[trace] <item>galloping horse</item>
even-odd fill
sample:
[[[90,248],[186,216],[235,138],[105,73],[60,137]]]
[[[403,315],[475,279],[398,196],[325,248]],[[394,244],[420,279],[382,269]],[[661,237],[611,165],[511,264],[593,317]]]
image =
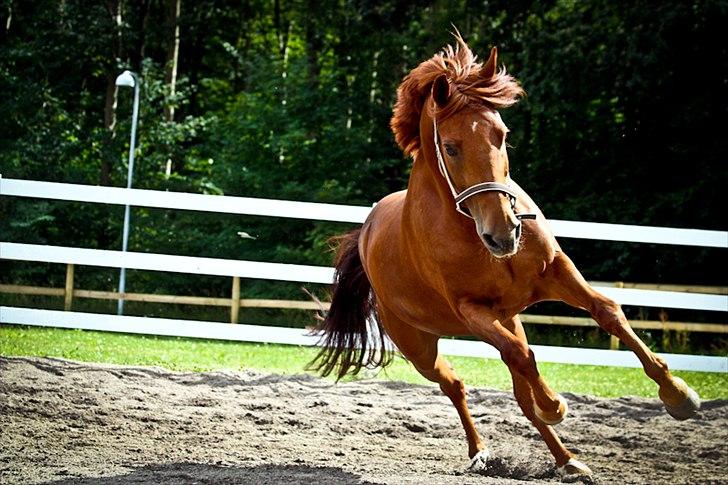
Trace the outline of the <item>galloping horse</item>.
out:
[[[592,472],[565,448],[552,426],[562,421],[568,412],[566,400],[551,389],[540,374],[518,314],[536,302],[555,299],[588,311],[601,328],[620,339],[639,359],[647,375],[659,385],[659,397],[676,420],[692,417],[701,405],[698,395],[681,379],[671,375],[664,360],[652,353],[632,330],[618,304],[593,290],[559,246],[537,204],[510,178],[506,141],[508,130],[497,110],[513,105],[524,92],[515,79],[497,66],[497,51],[494,46],[486,63],[479,63],[459,34],[456,47],[449,46],[410,72],[399,86],[391,126],[401,150],[415,159],[407,190],[388,195],[377,204],[361,229],[340,237],[331,307],[319,327],[324,347],[312,364],[323,376],[334,372],[340,378],[363,367],[386,366],[392,355],[384,350],[387,336],[424,377],[438,384],[454,405],[464,426],[472,469],[486,468],[489,452],[478,433],[468,409],[464,385],[438,351],[439,337],[472,335],[496,347],[512,376],[514,393],[520,408],[540,433],[554,457],[560,474],[588,476]]]

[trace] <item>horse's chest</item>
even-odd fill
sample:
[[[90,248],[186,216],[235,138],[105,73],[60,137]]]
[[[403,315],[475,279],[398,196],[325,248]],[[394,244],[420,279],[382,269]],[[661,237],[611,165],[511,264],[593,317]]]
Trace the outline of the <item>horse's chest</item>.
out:
[[[460,265],[458,271],[446,271],[444,275],[450,298],[456,301],[466,299],[480,302],[484,307],[489,308],[496,314],[511,316],[533,303],[539,271],[542,266],[528,262],[511,260],[494,262],[489,261],[478,264],[474,262],[470,265]]]
[[[478,301],[484,308],[489,308],[496,317],[507,318],[528,306],[532,291],[526,278],[512,274],[510,270],[505,268],[495,269],[460,266],[456,269],[426,272],[424,277],[419,273],[408,271],[400,272],[385,285],[381,281],[374,285],[378,300],[401,319],[416,327],[433,333],[447,335],[463,335],[468,333],[466,324],[458,315],[457,302],[463,299]],[[386,285],[388,291],[383,291]]]

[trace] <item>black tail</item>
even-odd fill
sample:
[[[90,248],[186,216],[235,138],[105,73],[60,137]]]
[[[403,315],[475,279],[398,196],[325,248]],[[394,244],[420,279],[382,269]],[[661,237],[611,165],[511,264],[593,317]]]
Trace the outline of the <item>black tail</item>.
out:
[[[385,332],[377,316],[374,294],[367,276],[363,268],[358,247],[358,241],[361,230],[357,229],[338,238],[339,244],[335,260],[335,272],[331,307],[322,320],[315,333],[321,335],[320,343],[323,347],[315,359],[309,363],[308,368],[326,376],[334,372],[338,380],[347,374],[356,375],[362,368],[385,367],[392,362],[392,354],[386,345]]]

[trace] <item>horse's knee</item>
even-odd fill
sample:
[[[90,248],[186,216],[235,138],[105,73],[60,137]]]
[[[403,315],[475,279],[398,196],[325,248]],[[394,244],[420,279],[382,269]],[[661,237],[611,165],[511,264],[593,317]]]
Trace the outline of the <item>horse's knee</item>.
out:
[[[600,303],[597,308],[592,311],[592,316],[601,328],[613,335],[618,335],[625,326],[627,321],[620,305],[613,301],[607,300]]]
[[[533,353],[526,343],[520,343],[519,344],[510,346],[501,350],[501,357],[505,364],[511,369],[524,376],[528,376],[536,371],[535,358]]]

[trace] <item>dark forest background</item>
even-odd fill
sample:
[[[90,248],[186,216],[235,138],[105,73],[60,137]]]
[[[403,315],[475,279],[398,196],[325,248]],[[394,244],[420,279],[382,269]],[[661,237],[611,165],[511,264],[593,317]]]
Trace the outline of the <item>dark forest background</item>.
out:
[[[491,46],[499,46],[500,60],[523,84],[528,97],[501,114],[513,132],[509,137],[512,176],[534,197],[548,218],[726,230],[724,194],[728,187],[728,45],[725,41],[728,1],[501,1],[209,0],[0,1],[0,173],[7,178],[125,186],[133,90],[114,86],[116,75],[128,68],[141,76],[141,104],[134,184],[136,188],[365,205],[405,186],[410,164],[396,147],[388,125],[397,86],[408,71],[453,40],[450,33],[456,25],[475,52],[485,56]],[[325,240],[349,225],[135,208],[132,213],[131,251],[327,265],[332,261]],[[725,285],[725,250],[562,239],[562,244],[590,280]],[[111,249],[121,248],[122,207],[2,197],[0,201],[0,239],[5,241]],[[130,272],[126,291],[226,296],[231,282],[225,279]],[[1,261],[0,283],[63,286],[64,267]],[[248,281],[243,284],[244,297],[302,298],[297,285]],[[94,268],[78,268],[77,287],[114,291],[118,273]],[[723,316],[670,311],[670,319],[715,321]],[[656,318],[656,310],[631,310],[635,316]],[[264,313],[249,313],[248,319],[260,321]],[[139,313],[169,312],[148,307]],[[256,239],[240,239],[239,230]]]

